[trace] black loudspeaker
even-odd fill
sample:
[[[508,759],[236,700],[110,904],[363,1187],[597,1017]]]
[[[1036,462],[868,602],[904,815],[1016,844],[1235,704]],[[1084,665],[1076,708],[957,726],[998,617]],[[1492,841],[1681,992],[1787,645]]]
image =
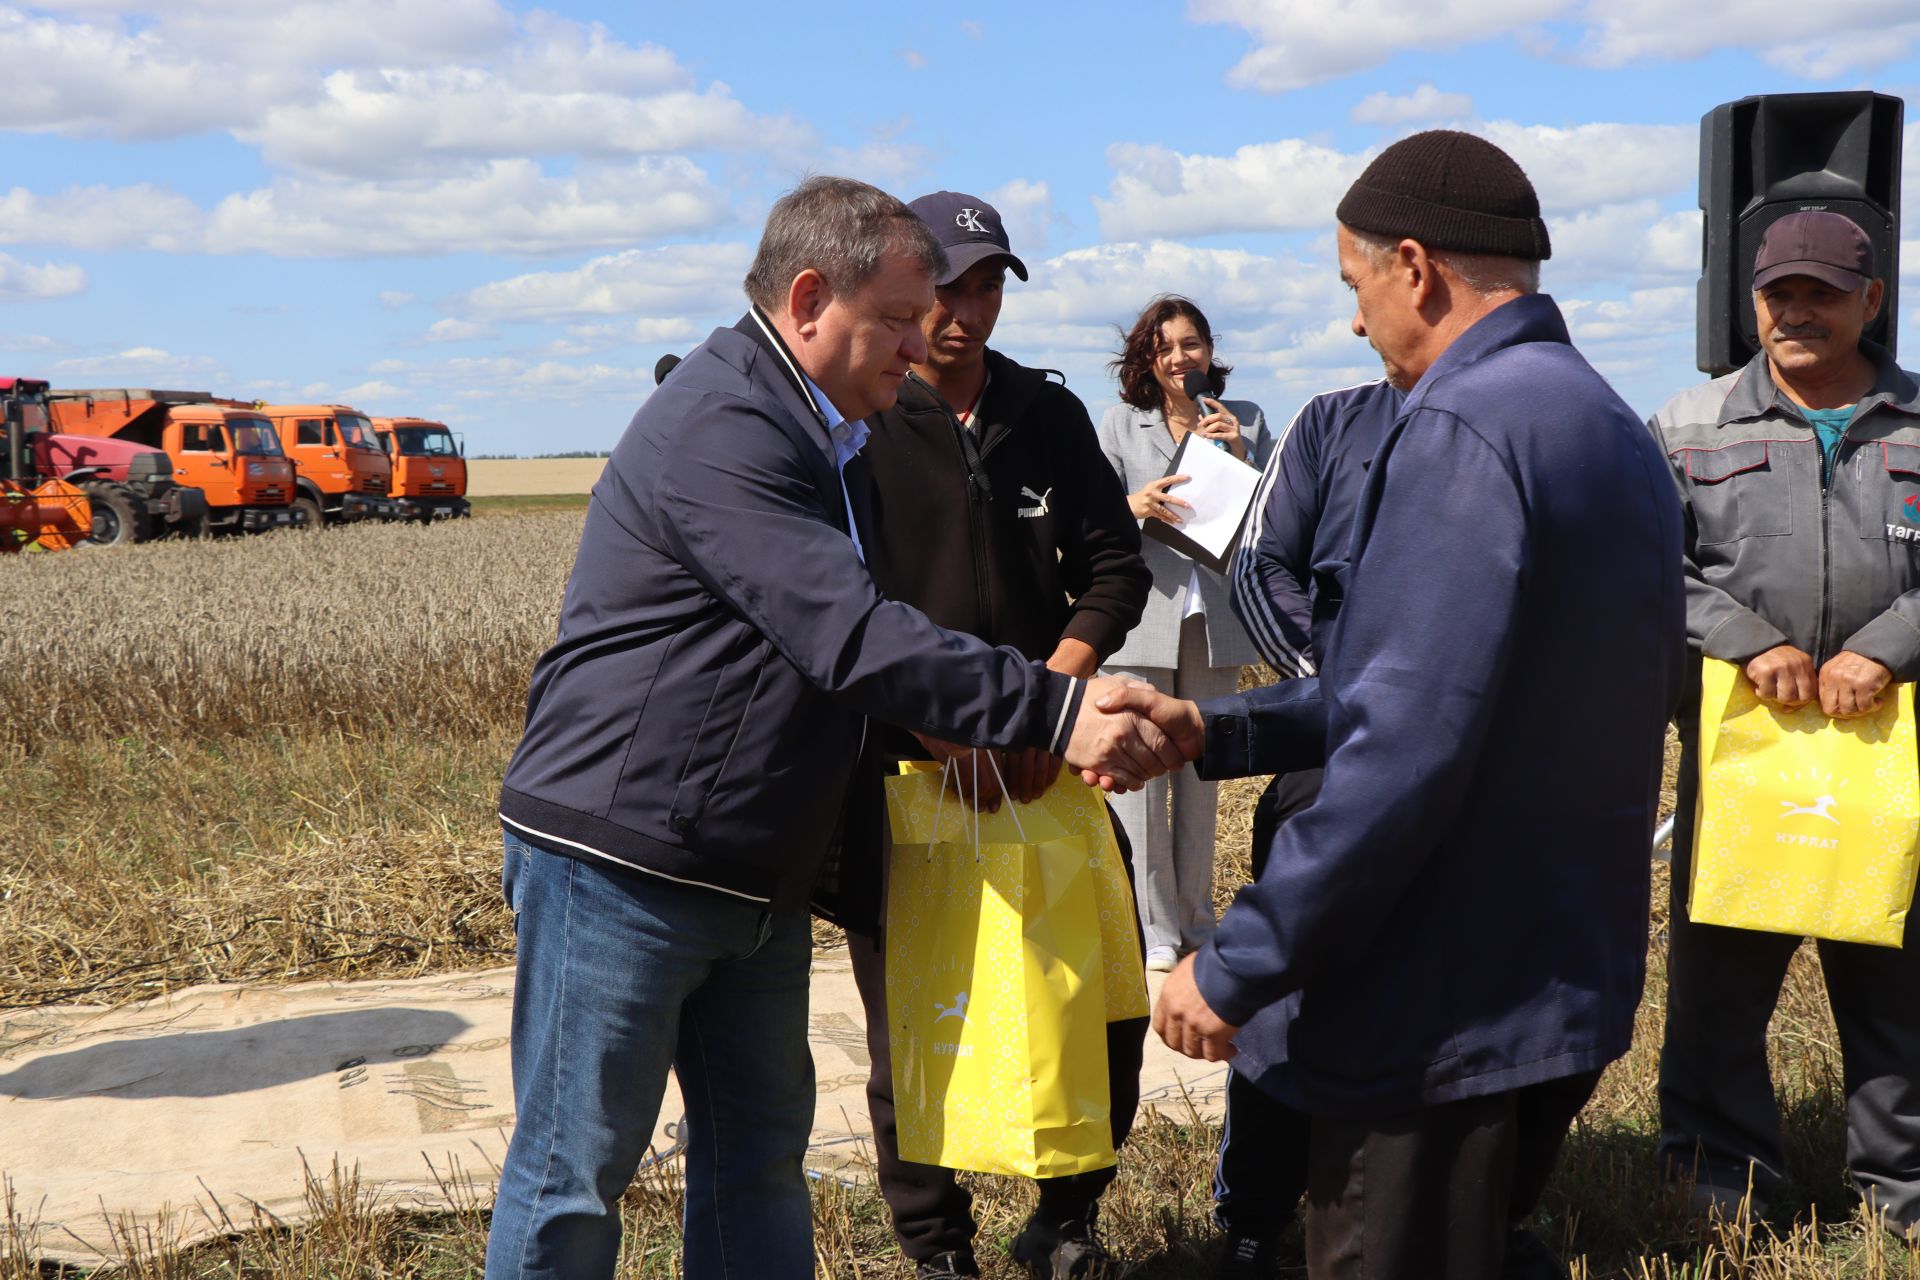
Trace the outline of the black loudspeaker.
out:
[[[1897,334],[1903,103],[1899,98],[1865,91],[1753,96],[1714,108],[1702,118],[1699,200],[1704,213],[1702,274],[1697,293],[1697,368],[1716,376],[1744,366],[1759,349],[1751,288],[1752,265],[1763,233],[1778,218],[1805,209],[1845,213],[1865,230],[1874,247],[1876,268],[1886,290],[1881,311],[1864,336],[1894,351]]]

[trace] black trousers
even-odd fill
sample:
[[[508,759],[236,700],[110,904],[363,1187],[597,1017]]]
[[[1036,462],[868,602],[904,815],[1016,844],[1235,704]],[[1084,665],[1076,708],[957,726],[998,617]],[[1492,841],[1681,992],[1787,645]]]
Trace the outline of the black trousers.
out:
[[[1229,1070],[1225,1116],[1214,1181],[1215,1221],[1224,1231],[1262,1235],[1277,1230],[1289,1220],[1307,1185],[1308,1116],[1267,1095],[1238,1071]],[[1257,801],[1252,824],[1252,874],[1257,881],[1265,865],[1272,841],[1285,821],[1310,805],[1319,792],[1323,771],[1315,769],[1276,776]]]
[[[1665,1043],[1660,1066],[1661,1157],[1669,1174],[1739,1198],[1749,1186],[1760,1201],[1774,1199],[1785,1171],[1783,1132],[1767,1059],[1767,1028],[1799,937],[1692,923],[1686,907],[1692,864],[1692,825],[1698,797],[1697,734],[1684,727],[1671,887]],[[1843,1065],[1849,1171],[1858,1191],[1902,1229],[1920,1226],[1920,1006],[1920,936],[1910,912],[1902,949],[1822,940],[1817,944],[1837,1030]]]
[[[1511,1229],[1537,1207],[1571,1122],[1592,1093],[1600,1075],[1597,1071],[1503,1093],[1365,1119],[1312,1118],[1306,1216],[1306,1247],[1310,1280],[1490,1280],[1501,1275]]]
[[[864,1008],[871,1069],[867,1092],[875,1145],[878,1181],[904,1255],[917,1263],[948,1251],[970,1253],[976,1225],[971,1212],[971,1197],[951,1169],[905,1161],[899,1156],[885,987],[884,940],[880,933],[865,935],[848,931],[851,967]],[[1118,1150],[1131,1132],[1139,1102],[1139,1080],[1149,1018],[1107,1023],[1107,1049],[1113,1144]],[[1118,1174],[1111,1168],[1038,1181],[1037,1217],[1050,1223],[1089,1219],[1094,1215],[1098,1198]],[[1115,824],[1122,865],[1131,877],[1126,836]]]

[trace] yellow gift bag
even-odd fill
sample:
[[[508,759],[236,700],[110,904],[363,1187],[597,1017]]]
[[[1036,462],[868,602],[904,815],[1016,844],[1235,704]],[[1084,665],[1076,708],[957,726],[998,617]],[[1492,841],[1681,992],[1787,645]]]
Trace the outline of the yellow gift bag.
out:
[[[1878,713],[1854,719],[1831,720],[1814,704],[1791,712],[1759,701],[1750,681],[1732,664],[1707,658],[1703,665],[1700,735],[1700,793],[1688,911],[1694,922],[1899,947],[1916,883],[1916,839],[1920,837],[1920,773],[1917,769],[1913,685],[1902,683],[1889,690]]]
[[[1030,1177],[1055,1177],[1114,1165],[1107,1074],[1103,956],[1088,841],[1041,806],[1003,805],[997,814],[979,814],[944,791],[941,772],[915,770],[886,781],[894,853],[889,867],[885,963],[899,1151],[904,1161]]]

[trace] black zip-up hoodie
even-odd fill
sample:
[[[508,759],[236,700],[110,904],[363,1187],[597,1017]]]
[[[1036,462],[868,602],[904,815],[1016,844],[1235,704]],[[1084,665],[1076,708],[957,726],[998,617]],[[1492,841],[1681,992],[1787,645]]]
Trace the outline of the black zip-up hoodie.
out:
[[[1079,639],[1106,659],[1140,619],[1152,580],[1140,552],[1140,535],[1118,478],[1102,453],[1086,407],[1068,388],[989,349],[986,356],[990,381],[975,414],[977,434],[960,423],[950,406],[920,378],[908,377],[894,407],[876,416],[864,454],[872,470],[874,530],[868,550],[868,568],[883,595],[921,609],[940,626],[1015,649],[1044,662],[1063,638]]]
[[[908,377],[894,407],[876,416],[863,455],[874,480],[870,532],[862,528],[868,569],[884,597],[914,606],[940,625],[1044,662],[1064,637],[1084,641],[1105,661],[1141,617],[1153,579],[1141,555],[1139,528],[1082,402],[1064,386],[989,349],[989,382],[974,415],[978,434],[961,424],[951,407],[919,377]],[[911,734],[893,728],[873,738],[840,843],[815,894],[816,911],[859,932],[872,932],[879,910],[880,774],[891,759],[926,755]]]

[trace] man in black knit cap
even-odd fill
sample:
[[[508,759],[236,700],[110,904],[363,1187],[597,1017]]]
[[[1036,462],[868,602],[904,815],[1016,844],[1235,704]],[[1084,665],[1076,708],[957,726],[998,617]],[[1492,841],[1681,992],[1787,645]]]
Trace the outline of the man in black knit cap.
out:
[[[1662,455],[1636,416],[1572,347],[1558,307],[1536,287],[1550,244],[1531,183],[1507,154],[1473,135],[1435,130],[1395,143],[1364,172],[1338,207],[1341,278],[1357,295],[1353,331],[1372,343],[1405,401],[1371,458],[1348,553],[1347,592],[1314,691],[1300,680],[1193,706],[1135,687],[1100,701],[1149,712],[1210,777],[1300,769],[1303,743],[1324,751],[1323,789],[1273,836],[1259,881],[1239,894],[1211,940],[1167,977],[1153,1025],[1177,1051],[1234,1064],[1257,1088],[1309,1116],[1305,1235],[1313,1280],[1482,1280],[1567,1274],[1526,1227],[1568,1128],[1607,1064],[1628,1049],[1643,978],[1649,885],[1648,858],[1666,728],[1685,661],[1680,511]]]

